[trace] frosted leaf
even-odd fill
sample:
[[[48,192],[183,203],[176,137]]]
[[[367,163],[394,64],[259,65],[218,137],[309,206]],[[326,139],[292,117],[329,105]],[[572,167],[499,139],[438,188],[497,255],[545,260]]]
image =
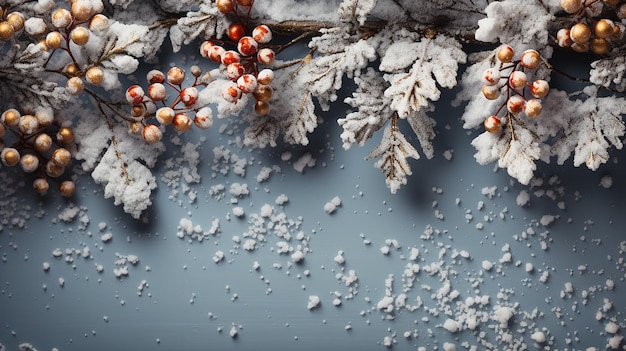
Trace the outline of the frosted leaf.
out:
[[[373,10],[377,3],[377,0],[343,0],[339,7],[338,11],[338,15],[339,19],[343,22],[349,22],[356,21],[359,25],[363,25],[367,19],[371,11]]]
[[[347,114],[345,118],[340,118],[337,122],[343,129],[341,136],[343,144],[343,148],[347,150],[355,143],[361,146],[377,131],[387,122],[392,113],[389,107],[389,101],[383,96],[383,92],[386,87],[386,83],[380,75],[371,68],[360,76],[354,79],[357,88],[351,97],[346,98],[344,102],[359,110]]]
[[[87,171],[92,171],[91,175],[95,182],[103,185],[105,198],[113,197],[115,205],[123,205],[124,211],[137,219],[151,204],[150,193],[156,186],[156,179],[152,174],[150,170],[156,163],[158,156],[166,150],[162,143],[148,144],[139,137],[128,133],[127,128],[121,124],[110,126],[104,116],[96,114],[86,114],[79,119],[75,129],[76,141],[79,146],[76,156],[76,160],[83,160],[82,168]]]
[[[383,57],[382,57],[379,69],[384,72],[394,72],[399,70],[403,70],[413,64],[420,54],[421,42],[397,41],[390,45],[387,49]]]
[[[59,109],[70,99],[70,95],[64,87],[60,87],[54,82],[44,81],[39,74],[43,70],[45,63],[50,57],[49,53],[43,51],[41,45],[29,44],[24,51],[20,51],[20,45],[13,45],[5,55],[0,56],[0,70],[2,73],[3,84],[0,84],[0,102],[7,97],[14,97],[17,102],[21,105],[26,105],[30,106],[37,105]]]
[[[416,159],[420,158],[419,154],[415,148],[406,140],[404,136],[399,130],[397,126],[397,117],[394,117],[391,124],[385,128],[381,142],[369,153],[366,159],[378,159],[374,166],[382,171],[386,177],[385,182],[391,193],[395,194],[399,188],[407,183],[407,177],[413,173],[407,160],[410,157]]]
[[[544,6],[541,1],[532,1],[505,0],[492,2],[483,10],[488,17],[478,21],[479,26],[475,33],[475,38],[480,41],[505,43],[512,46],[516,51],[520,52],[528,48],[534,48],[541,51],[542,56],[547,57],[551,57],[551,49],[548,44],[550,40],[549,36],[548,25],[551,21],[553,17]]]
[[[275,117],[271,111],[270,113],[262,116],[259,116],[253,113],[247,114],[244,118],[249,124],[244,131],[244,144],[248,146],[253,146],[263,148],[268,145],[274,147],[277,145],[276,140],[280,133],[280,121]]]
[[[590,78],[589,78],[592,83],[606,87],[611,87],[613,84],[617,90],[621,92],[626,90],[626,81],[625,77],[626,69],[626,56],[620,55],[615,57],[598,60],[591,63]]]
[[[119,6],[117,7],[125,8],[129,6],[133,1],[134,0],[109,0],[109,3],[114,6]]]
[[[426,113],[428,111],[433,111],[435,107],[430,104],[427,110],[423,109],[410,113],[406,118],[417,137],[425,156],[429,159],[434,156],[434,149],[431,141],[434,139],[435,135],[434,127],[436,124],[435,120],[429,117]]]
[[[391,99],[391,108],[397,112],[401,118],[428,105],[430,100],[435,102],[441,95],[437,85],[447,88],[455,87],[458,64],[465,62],[466,55],[457,41],[440,35],[433,39],[422,38],[420,42],[417,42],[418,57],[408,73],[386,74],[385,78],[391,85],[385,92],[385,96]]]
[[[30,73],[31,75],[35,72],[40,72],[44,70],[45,64],[50,57],[50,53],[46,50],[44,50],[44,45],[34,44],[30,43],[20,54],[14,53],[18,56],[14,60],[13,64],[15,68],[23,73]],[[10,51],[19,50],[19,45],[14,45]]]
[[[573,163],[577,167],[584,163],[590,170],[595,170],[602,164],[608,161],[609,157],[608,149],[612,146],[621,150],[623,146],[622,139],[625,133],[625,127],[621,115],[626,114],[626,99],[616,97],[589,97],[584,102],[580,100],[568,102],[570,108],[562,115],[566,117],[562,122],[563,134],[552,146],[552,153],[557,156],[557,163],[563,164],[574,151]]]
[[[284,134],[284,139],[287,143],[294,144],[308,145],[309,142],[307,134],[313,132],[318,124],[318,118],[315,112],[315,107],[312,100],[312,96],[304,80],[303,82],[300,75],[293,79],[291,71],[285,71],[275,77],[276,84],[274,85],[279,88],[275,97],[271,102],[272,109],[274,109],[279,117],[280,124]]]
[[[503,120],[503,129],[502,134],[498,135],[488,132],[484,132],[474,139],[471,144],[478,150],[474,156],[478,163],[484,165],[497,160],[498,167],[507,169],[508,174],[523,184],[528,184],[532,178],[536,167],[535,161],[541,158],[541,142],[536,134],[534,133],[523,123],[516,116],[511,116],[510,119]]]
[[[330,108],[329,103],[337,99],[336,92],[341,88],[344,75],[351,78],[359,73],[368,63],[376,58],[376,53],[373,47],[366,41],[348,33],[342,28],[322,29],[322,35],[311,40],[309,46],[317,50],[320,54],[303,67],[301,74],[308,83],[311,94],[318,98],[321,108],[326,111]]]
[[[137,160],[133,160],[127,163],[118,158],[116,151],[111,147],[105,153],[91,175],[95,182],[104,186],[104,198],[114,197],[114,205],[122,205],[125,212],[131,215],[135,218],[139,218],[142,212],[149,207],[152,203],[150,196],[152,190],[157,188],[156,179],[148,168]]]
[[[217,8],[214,3],[203,3],[197,11],[188,12],[185,17],[180,18],[177,22],[175,32],[183,35],[171,36],[172,44],[176,53],[179,50],[182,44],[187,45],[202,34],[206,37],[215,37],[219,39],[228,28],[229,24],[227,17],[222,14]]]

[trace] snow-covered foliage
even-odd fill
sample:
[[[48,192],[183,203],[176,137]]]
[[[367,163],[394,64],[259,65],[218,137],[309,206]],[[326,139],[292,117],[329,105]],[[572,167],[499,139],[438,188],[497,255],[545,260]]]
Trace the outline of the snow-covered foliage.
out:
[[[321,122],[319,111],[343,108],[339,96],[351,109],[337,117],[344,149],[364,145],[377,133],[383,138],[369,155],[385,176],[387,185],[394,194],[412,175],[409,159],[421,157],[400,125],[407,122],[425,157],[433,158],[436,121],[451,116],[437,116],[442,90],[461,86],[454,104],[466,104],[462,127],[468,129],[487,128],[470,143],[476,148],[475,160],[482,164],[494,162],[523,184],[529,183],[538,167],[537,161],[564,163],[573,155],[573,163],[595,170],[610,158],[610,148],[621,149],[624,135],[625,89],[624,33],[623,4],[595,1],[585,3],[538,0],[466,1],[358,0],[298,1],[294,0],[218,1],[210,0],[158,1],[120,0],[30,1],[12,0],[2,7],[0,71],[0,110],[17,109],[2,119],[1,145],[29,154],[24,141],[63,133],[61,145],[38,152],[41,174],[61,179],[67,164],[48,160],[55,148],[69,151],[118,204],[123,204],[125,211],[137,218],[151,203],[150,194],[157,185],[151,171],[164,147],[160,140],[171,128],[180,133],[195,125],[203,129],[213,125],[211,109],[222,119],[239,115],[247,124],[242,136],[243,144],[256,147],[277,146],[279,137],[289,144],[307,145]],[[589,73],[578,93],[555,86],[538,95],[531,89],[547,86],[555,74],[572,77],[550,63],[556,47],[573,53],[590,50],[601,56],[584,68]],[[178,68],[142,79],[131,87],[127,80],[144,63],[158,63],[160,50],[180,51],[184,46],[199,48],[202,59],[182,73]],[[77,98],[79,94],[93,106],[88,117],[66,118]],[[302,57],[280,57],[285,48],[307,41],[308,52]],[[35,126],[10,120],[32,115],[38,120]],[[495,82],[485,82],[485,70],[499,74]],[[512,57],[499,56],[503,47],[511,48]],[[2,162],[14,166],[15,152]],[[519,86],[509,80],[515,75],[523,77]],[[285,36],[273,42],[272,34]],[[508,106],[512,98],[519,106]]]

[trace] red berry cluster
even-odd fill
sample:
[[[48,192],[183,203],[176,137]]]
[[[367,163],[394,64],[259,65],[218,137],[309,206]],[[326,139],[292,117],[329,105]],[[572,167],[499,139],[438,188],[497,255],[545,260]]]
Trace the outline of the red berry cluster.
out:
[[[274,74],[270,68],[259,69],[259,65],[269,65],[273,63],[276,53],[267,44],[272,40],[272,33],[269,27],[265,25],[259,25],[252,29],[250,35],[246,35],[246,27],[249,20],[250,8],[253,4],[253,0],[218,0],[216,6],[223,14],[232,14],[237,21],[227,29],[228,41],[207,40],[201,44],[200,53],[203,57],[208,58],[214,62],[221,64],[221,68],[231,82],[222,90],[222,97],[228,102],[237,103],[243,94],[253,94],[256,101],[254,107],[256,113],[262,115],[269,113],[269,101],[272,97],[273,91],[269,84],[273,81]],[[240,12],[247,13],[244,23]],[[227,49],[228,45],[233,49]]]
[[[44,195],[50,188],[48,178],[59,178],[64,174],[66,167],[70,165],[73,157],[72,153],[74,138],[74,130],[69,127],[59,127],[53,123],[54,118],[48,109],[39,109],[24,114],[13,107],[2,112],[0,116],[0,162],[5,166],[10,167],[19,165],[24,172],[37,175],[32,185],[36,191]],[[59,191],[62,196],[71,197],[75,190],[75,183],[69,179],[59,183]],[[6,145],[10,137],[13,141]]]
[[[178,67],[171,67],[166,74],[159,70],[152,70],[148,72],[146,78],[149,85],[146,92],[141,86],[137,85],[130,86],[126,91],[126,99],[131,105],[131,123],[130,128],[132,133],[141,134],[145,141],[149,143],[156,143],[162,139],[162,131],[159,125],[164,126],[172,124],[175,130],[182,132],[188,131],[193,124],[202,129],[210,128],[213,123],[212,110],[208,107],[194,108],[199,96],[198,86],[202,86],[202,70],[197,66],[191,66],[191,72],[194,77],[193,83],[186,87],[182,87],[185,80],[185,71]],[[175,93],[175,97],[169,105],[165,102],[168,94],[168,89]],[[153,116],[159,124],[148,123]]]
[[[493,100],[499,98],[502,94],[506,94],[507,99],[494,114],[485,119],[484,126],[488,132],[495,133],[501,131],[501,120],[498,116],[505,107],[508,113],[516,116],[522,112],[528,117],[533,118],[538,116],[542,110],[541,98],[545,97],[549,91],[549,83],[544,80],[536,80],[529,83],[525,70],[534,70],[543,62],[537,50],[527,50],[522,53],[519,59],[514,60],[515,52],[510,46],[506,45],[498,50],[497,56],[499,63],[498,67],[489,68],[484,72],[483,77],[484,84],[482,88],[482,92],[486,99]],[[525,96],[527,89],[532,97],[528,98]]]
[[[618,20],[626,19],[626,2],[619,0],[595,0],[591,1],[587,0],[561,0],[561,8],[567,13],[572,15],[575,23],[570,27],[561,28],[557,33],[557,38],[558,44],[562,47],[570,47],[577,52],[586,52],[590,50],[596,54],[602,55],[608,53],[613,45],[622,40],[626,30],[626,26]],[[611,12],[615,15],[610,16]]]

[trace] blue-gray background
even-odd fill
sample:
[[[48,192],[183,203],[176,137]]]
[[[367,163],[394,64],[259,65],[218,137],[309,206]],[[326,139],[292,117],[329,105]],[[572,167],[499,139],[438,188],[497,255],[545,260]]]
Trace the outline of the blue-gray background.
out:
[[[459,302],[477,295],[490,295],[491,304],[483,310],[490,311],[499,304],[517,304],[518,312],[538,310],[539,316],[527,320],[518,315],[508,329],[533,348],[530,336],[535,329],[545,331],[553,348],[583,349],[593,346],[603,349],[609,336],[604,333],[605,320],[595,320],[606,296],[615,306],[606,314],[623,324],[626,311],[623,240],[626,167],[615,149],[611,161],[596,172],[570,166],[539,165],[535,186],[521,186],[492,165],[482,166],[475,163],[470,142],[479,132],[462,130],[461,109],[448,106],[454,92],[446,92],[432,115],[438,122],[434,159],[411,161],[414,173],[396,195],[389,194],[382,174],[364,159],[381,134],[362,148],[342,149],[336,119],[344,115],[347,106],[336,102],[306,148],[281,146],[273,149],[253,150],[237,146],[236,138],[244,126],[232,119],[220,121],[209,131],[194,131],[180,136],[182,143],[200,143],[202,181],[189,187],[199,195],[192,204],[180,185],[165,185],[160,179],[146,222],[133,220],[102,195],[102,190],[85,175],[79,176],[77,196],[70,200],[56,198],[53,193],[41,198],[22,188],[18,198],[1,199],[4,215],[0,237],[0,341],[9,351],[26,341],[40,350],[135,350],[382,349],[385,336],[395,336],[396,349],[441,348],[444,343],[479,345],[477,336],[469,331],[452,334],[440,326],[449,317],[424,310],[400,310],[392,321],[374,307],[385,294],[385,278],[394,275],[394,296],[402,292],[402,277],[412,247],[419,248],[422,268],[435,262],[450,270],[451,286],[460,292]],[[292,265],[290,255],[279,255],[275,250],[278,237],[268,235],[266,243],[249,253],[231,239],[248,231],[253,214],[258,214],[265,203],[273,206],[276,212],[301,223],[293,235],[300,231],[310,237],[304,262]],[[421,271],[414,286],[406,291],[412,302],[420,294],[428,308],[438,307],[431,297],[441,287],[442,281]],[[220,232],[201,243],[176,237],[183,216],[208,231],[214,218],[220,219]],[[231,165],[213,162],[213,148],[222,146],[248,162],[245,178],[234,173]],[[345,255],[344,274],[353,268],[358,276],[358,294],[347,300],[348,288],[335,277],[343,268],[333,260],[341,249]],[[129,266],[129,275],[118,280],[113,273],[119,255],[137,255],[141,262]],[[233,205],[228,190],[231,183],[246,183],[251,192]],[[310,153],[317,162],[298,174],[292,165],[303,154]],[[56,217],[72,202],[82,211],[67,224]],[[255,179],[262,166],[281,168],[261,184]],[[161,163],[154,171],[158,178],[185,165]],[[332,215],[324,211],[324,205],[337,195],[343,202]],[[91,249],[87,259],[72,252],[73,262],[65,262],[66,250]],[[379,249],[393,238],[402,246],[384,256]],[[309,295],[321,297],[321,307],[310,312],[306,307]],[[181,158],[180,146],[168,144],[169,153],[162,160]],[[521,190],[529,191],[530,201],[525,207],[515,204]],[[489,341],[498,343],[488,320],[481,327]],[[211,186],[225,184],[224,197],[209,194]],[[511,263],[499,263],[507,243],[513,258]],[[241,206],[247,214],[241,219],[230,214],[233,206]],[[429,239],[420,238],[427,226],[441,232]],[[546,227],[539,222],[546,214],[559,217]],[[598,184],[608,174],[614,182],[608,190]],[[470,258],[453,258],[453,250],[468,250]],[[219,249],[225,253],[225,260],[216,265],[212,258]],[[336,308],[332,303],[335,291],[342,293],[342,305]],[[481,272],[484,259],[494,263],[493,271]],[[522,321],[533,323],[529,332],[518,332]],[[567,281],[573,284],[574,293],[561,295]],[[283,193],[290,200],[281,207],[275,199]],[[608,277],[617,283],[612,292],[604,287]],[[542,272],[548,270],[551,276],[545,284],[539,281]],[[103,243],[100,238],[105,232],[113,235],[111,242]],[[238,327],[238,338],[229,337],[231,325]],[[58,248],[64,252],[61,259],[53,258],[52,251]],[[536,269],[529,274],[524,267],[529,261]],[[508,301],[496,296],[508,288]],[[288,161],[280,158],[288,151],[294,156]],[[451,160],[443,156],[445,150],[453,150]],[[42,270],[43,261],[52,264],[49,271]],[[441,248],[448,248],[444,258],[438,258]],[[299,243],[294,237],[289,244],[295,249]],[[101,264],[105,270],[98,274],[95,264]],[[258,271],[252,269],[255,260],[261,265]],[[585,305],[583,291],[591,292]],[[492,197],[485,194],[486,187],[493,191]],[[529,227],[537,233],[526,237]],[[138,296],[143,279],[147,285]],[[229,166],[226,176],[218,171]],[[79,218],[90,218],[86,226]],[[59,287],[60,276],[66,283]]]

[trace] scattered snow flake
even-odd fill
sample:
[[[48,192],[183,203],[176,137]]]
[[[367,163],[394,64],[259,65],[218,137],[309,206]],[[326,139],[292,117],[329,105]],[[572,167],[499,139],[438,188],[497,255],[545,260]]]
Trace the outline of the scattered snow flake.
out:
[[[311,310],[315,309],[319,307],[321,303],[319,296],[315,295],[310,295],[308,298],[307,309]]]

